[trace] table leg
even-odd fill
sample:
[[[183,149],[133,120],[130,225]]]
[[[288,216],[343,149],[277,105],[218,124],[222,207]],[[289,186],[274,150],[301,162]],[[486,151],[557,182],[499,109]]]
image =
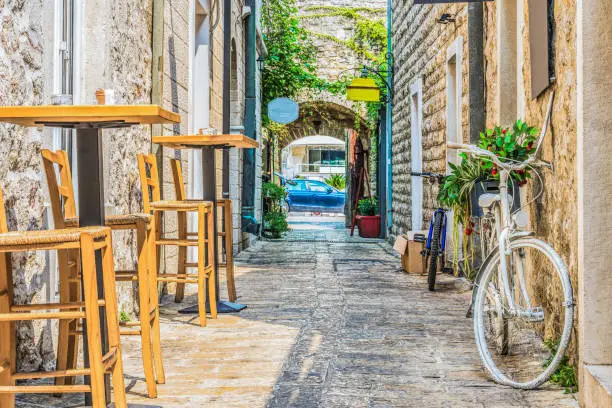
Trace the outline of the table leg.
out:
[[[80,226],[96,226],[105,225],[104,198],[103,161],[102,136],[102,130],[98,128],[88,127],[77,129],[77,153],[79,204],[79,219]],[[108,352],[108,338],[105,309],[101,307],[100,314],[101,333],[103,353]],[[97,274],[97,283],[99,294],[99,299],[103,297],[104,284],[102,273],[102,262],[101,255],[98,250],[95,257]],[[85,367],[89,367],[87,331],[84,326],[83,335],[83,341],[84,363]],[[106,401],[111,402],[109,375],[105,375],[105,384]],[[85,397],[85,405],[92,405],[91,394],[87,393]],[[86,384],[90,379],[86,377]]]
[[[216,173],[216,148],[213,146],[202,148],[203,195],[203,199],[215,203],[217,198]],[[225,301],[220,301],[218,257],[217,219],[217,205],[213,205],[214,226],[215,266],[214,270],[216,282],[217,309],[218,313],[233,313],[238,312],[246,308],[246,305]],[[193,314],[198,313],[198,306],[194,305],[180,310],[179,313],[186,314]],[[229,171],[229,169],[222,169],[225,171]],[[231,247],[226,250],[232,250]]]

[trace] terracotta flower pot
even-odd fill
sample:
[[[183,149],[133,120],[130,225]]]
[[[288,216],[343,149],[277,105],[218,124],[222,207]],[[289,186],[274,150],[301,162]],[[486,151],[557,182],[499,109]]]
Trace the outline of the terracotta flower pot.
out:
[[[380,215],[368,216],[358,216],[358,228],[359,236],[365,238],[378,238],[380,235]]]

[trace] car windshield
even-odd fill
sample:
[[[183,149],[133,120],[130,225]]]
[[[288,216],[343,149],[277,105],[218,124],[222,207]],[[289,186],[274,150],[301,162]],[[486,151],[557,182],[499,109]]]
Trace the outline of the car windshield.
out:
[[[291,180],[291,182],[286,184],[286,189],[290,191],[306,191],[307,189],[305,180]]]
[[[318,192],[326,192],[330,189],[332,189],[332,187],[322,182],[316,181],[309,181],[308,184],[309,184],[309,188],[311,191]]]

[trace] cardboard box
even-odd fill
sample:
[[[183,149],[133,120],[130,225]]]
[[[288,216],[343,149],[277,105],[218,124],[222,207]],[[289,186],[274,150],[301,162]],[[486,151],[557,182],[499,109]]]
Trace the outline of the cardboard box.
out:
[[[408,273],[412,273],[421,274],[425,273],[426,266],[425,263],[425,258],[422,254],[425,247],[425,243],[412,240],[415,233],[425,233],[422,231],[415,231],[405,235],[399,236],[396,240],[394,248],[397,252],[401,254],[402,269]]]

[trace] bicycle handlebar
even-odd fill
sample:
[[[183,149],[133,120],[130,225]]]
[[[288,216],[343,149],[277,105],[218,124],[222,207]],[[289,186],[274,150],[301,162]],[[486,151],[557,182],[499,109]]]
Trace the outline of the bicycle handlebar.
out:
[[[478,156],[482,156],[490,158],[498,167],[509,170],[510,171],[523,169],[528,166],[541,167],[547,167],[552,170],[552,165],[545,161],[537,160],[533,154],[526,160],[522,162],[502,162],[499,157],[490,151],[482,149],[475,145],[461,144],[452,142],[448,142],[447,147],[451,149],[464,150],[472,153]]]
[[[445,176],[442,174],[435,173],[429,172],[411,172],[411,175],[414,176],[421,177],[425,177],[434,178],[440,180],[444,178]]]

